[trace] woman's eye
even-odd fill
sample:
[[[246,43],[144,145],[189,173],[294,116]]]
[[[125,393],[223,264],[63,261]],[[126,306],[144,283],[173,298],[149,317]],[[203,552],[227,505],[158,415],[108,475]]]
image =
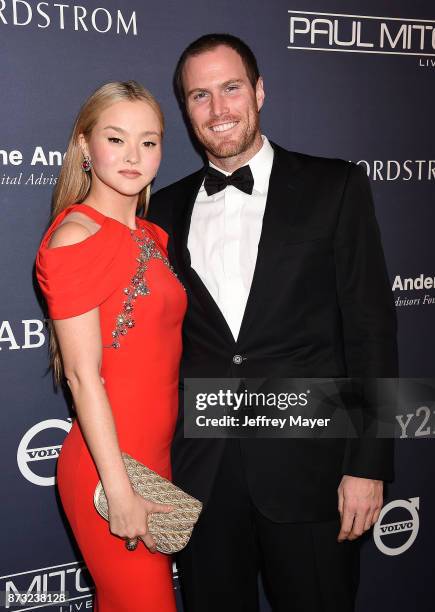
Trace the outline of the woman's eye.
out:
[[[145,147],[150,148],[154,147],[155,145],[156,147],[156,143],[151,141],[146,141],[143,143]]]
[[[108,138],[109,142],[112,142],[118,144],[116,143],[120,143],[123,141],[119,138],[115,137],[110,137]]]

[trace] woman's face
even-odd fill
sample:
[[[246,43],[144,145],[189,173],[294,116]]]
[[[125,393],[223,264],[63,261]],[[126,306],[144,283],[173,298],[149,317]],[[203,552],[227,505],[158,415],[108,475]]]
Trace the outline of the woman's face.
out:
[[[125,196],[135,196],[152,181],[156,174],[161,160],[162,148],[162,138],[160,121],[152,107],[144,101],[119,101],[104,110],[100,115],[88,139],[81,135],[80,142],[83,153],[91,158],[92,166],[92,189],[103,190],[109,189]]]

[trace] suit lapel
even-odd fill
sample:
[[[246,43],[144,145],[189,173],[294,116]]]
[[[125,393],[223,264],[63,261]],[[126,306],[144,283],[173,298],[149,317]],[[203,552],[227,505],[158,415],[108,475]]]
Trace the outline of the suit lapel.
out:
[[[184,192],[180,194],[178,203],[174,206],[175,214],[173,229],[173,235],[174,247],[178,268],[185,278],[188,276],[191,263],[187,243],[192,212],[196,197],[202,182],[204,174],[204,169],[201,169],[190,177],[189,183],[185,187]]]
[[[182,200],[176,208],[177,212],[174,222],[174,247],[177,264],[184,281],[188,286],[200,303],[204,311],[204,315],[209,321],[213,321],[215,326],[220,328],[222,333],[226,338],[228,342],[235,343],[232,333],[221,311],[199,276],[191,266],[191,260],[188,248],[188,239],[192,213],[196,198],[204,177],[206,168],[205,167],[192,176],[181,199]]]
[[[242,343],[256,319],[260,320],[265,297],[270,289],[270,273],[273,253],[286,238],[297,210],[297,205],[303,195],[304,185],[300,170],[301,164],[296,155],[285,150],[271,142],[274,149],[274,160],[270,178],[267,198],[254,274],[237,342]],[[206,318],[219,328],[228,342],[236,344],[233,335],[221,311],[196,272],[191,266],[190,254],[187,247],[192,211],[206,168],[204,168],[192,175],[185,187],[184,193],[180,195],[180,201],[175,208],[174,229],[173,235],[175,255],[177,266],[184,281],[202,306]]]
[[[298,202],[303,194],[303,183],[299,172],[301,164],[295,155],[271,143],[274,149],[274,160],[271,173],[266,204],[253,279],[244,314],[237,343],[242,343],[256,319],[260,321],[265,298],[270,290],[270,282],[272,258],[275,251],[286,238]]]

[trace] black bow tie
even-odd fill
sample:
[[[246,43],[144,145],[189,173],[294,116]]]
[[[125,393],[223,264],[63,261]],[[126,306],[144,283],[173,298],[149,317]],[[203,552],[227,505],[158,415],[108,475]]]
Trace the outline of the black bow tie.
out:
[[[215,194],[226,188],[228,185],[232,185],[242,191],[250,195],[252,194],[254,183],[252,172],[249,165],[245,165],[235,171],[235,172],[228,176],[209,166],[206,173],[204,181],[204,187],[208,196]]]

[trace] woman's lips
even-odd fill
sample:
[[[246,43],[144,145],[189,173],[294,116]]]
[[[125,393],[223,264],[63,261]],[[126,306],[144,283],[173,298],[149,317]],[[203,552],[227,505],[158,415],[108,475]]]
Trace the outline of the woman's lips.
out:
[[[125,171],[119,171],[119,173],[127,178],[129,178],[133,179],[138,177],[141,176],[141,173],[136,171],[123,170]]]

